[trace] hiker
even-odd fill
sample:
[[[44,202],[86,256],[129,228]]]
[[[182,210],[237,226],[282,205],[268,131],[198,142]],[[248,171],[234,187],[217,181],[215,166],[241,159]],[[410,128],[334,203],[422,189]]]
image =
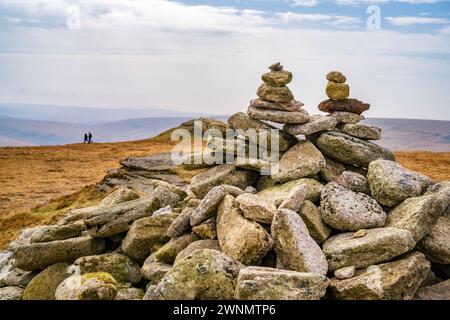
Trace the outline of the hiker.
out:
[[[92,138],[93,136],[91,132],[89,132],[88,135],[88,142],[89,144],[92,143]]]
[[[86,132],[84,135],[84,143],[88,143],[88,135]]]

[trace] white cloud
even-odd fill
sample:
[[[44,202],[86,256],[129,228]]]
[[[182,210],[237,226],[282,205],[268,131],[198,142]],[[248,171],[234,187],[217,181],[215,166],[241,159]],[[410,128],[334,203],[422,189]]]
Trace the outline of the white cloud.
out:
[[[319,0],[292,0],[292,6],[302,6],[311,7],[315,6],[319,4]]]
[[[427,24],[436,25],[449,24],[450,20],[441,18],[424,17],[422,16],[418,17],[412,16],[402,16],[398,17],[386,17],[385,19],[391,24],[397,26],[408,26],[420,24]]]

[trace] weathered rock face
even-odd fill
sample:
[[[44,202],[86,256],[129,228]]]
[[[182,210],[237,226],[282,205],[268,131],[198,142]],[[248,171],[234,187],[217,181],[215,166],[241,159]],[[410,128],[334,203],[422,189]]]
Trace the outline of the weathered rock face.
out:
[[[192,228],[192,232],[198,236],[203,239],[210,239],[212,240],[217,239],[217,232],[216,217],[212,217],[204,222]]]
[[[275,242],[275,251],[280,262],[286,269],[302,272],[307,272],[326,276],[328,268],[326,259],[321,249],[317,244],[310,236],[306,226],[298,214],[290,210],[284,209],[279,209],[271,226],[271,233]]]
[[[357,268],[362,268],[390,260],[413,249],[415,245],[415,243],[410,232],[406,230],[394,228],[376,228],[366,230],[366,235],[362,237],[356,238],[353,233],[343,233],[333,236],[324,243],[323,250],[328,261],[329,270],[332,271],[345,267],[354,266]]]
[[[80,236],[85,229],[85,224],[81,221],[79,221],[74,223],[60,226],[56,225],[52,226],[45,226],[41,227],[34,232],[33,233],[30,238],[30,243],[37,243],[53,241],[58,240],[63,240]]]
[[[233,260],[223,253],[215,250],[204,249],[194,251],[192,254],[177,262],[174,266],[163,278],[155,288],[153,288],[149,299],[154,300],[175,300],[198,299],[202,300],[219,299],[233,299],[237,276],[243,265]]]
[[[256,264],[260,263],[262,259],[273,247],[273,239],[261,225],[254,221],[244,218],[237,206],[235,199],[231,196],[227,195],[223,200],[218,209],[217,218],[217,233],[220,246],[223,252],[232,258],[247,265]]]
[[[370,163],[368,170],[367,176],[372,196],[381,204],[387,206],[395,206],[407,198],[420,196],[425,191],[428,186],[430,181],[427,177],[416,172],[411,171],[403,167],[399,164],[393,161],[383,160],[377,160]]]
[[[403,300],[409,300],[413,298],[414,294],[419,287],[421,283],[426,277],[430,269],[430,264],[425,258],[423,254],[415,252],[399,260],[378,265],[371,266],[365,269],[356,272],[356,274],[353,278],[344,280],[331,279],[330,290],[331,295],[336,299],[357,300],[376,300],[380,299]]]
[[[422,287],[418,289],[414,297],[415,300],[450,300],[450,279],[447,280],[431,286]]]
[[[355,274],[356,270],[355,266],[348,266],[350,267],[345,267],[338,269],[334,271],[334,277],[337,279],[341,280],[348,279],[352,278]]]
[[[283,127],[283,130],[292,135],[310,135],[319,132],[323,131],[332,130],[336,127],[337,121],[334,117],[328,116],[316,115],[312,115],[314,116],[310,116],[310,122],[303,124],[288,124]]]
[[[346,171],[346,170],[345,166],[341,163],[330,158],[326,157],[324,157],[326,162],[325,166],[322,168],[319,174],[321,179],[326,182],[328,182],[335,181],[342,173]]]
[[[434,194],[426,195],[420,197],[416,197],[407,199],[389,212],[386,224],[386,226],[399,228],[408,230],[412,233],[413,237],[416,242],[420,241],[424,236],[428,234],[432,227],[440,216],[444,213],[448,205],[448,196],[444,193],[438,193]]]
[[[154,253],[155,258],[159,261],[167,263],[172,264],[179,253],[189,245],[194,242],[201,239],[196,235],[191,233],[192,234],[188,234],[175,238],[173,238]]]
[[[143,297],[145,293],[142,289],[138,288],[130,287],[132,288],[119,288],[117,292],[117,294],[114,300],[142,300]]]
[[[273,110],[290,111],[296,112],[297,111],[301,112],[305,111],[301,107],[305,105],[301,102],[297,100],[292,100],[288,102],[284,103],[276,103],[260,99],[255,99],[250,102],[250,106],[257,108]]]
[[[183,259],[194,252],[195,250],[204,249],[209,249],[214,250],[221,251],[221,249],[218,241],[216,240],[200,240],[194,242],[189,245],[178,254],[174,262],[174,264]]]
[[[9,286],[5,287],[1,287],[0,290],[0,300],[21,300],[22,298],[23,293],[24,289],[19,287]]]
[[[353,191],[356,192],[364,193],[369,195],[370,193],[369,185],[367,180],[366,177],[358,173],[349,171],[344,171],[336,180],[336,182],[344,187]]]
[[[334,111],[329,114],[337,120],[337,124],[355,124],[365,119],[366,118],[362,115],[354,113],[342,111]]]
[[[346,164],[355,165],[367,168],[370,162],[380,159],[395,160],[394,154],[390,151],[382,147],[368,141],[362,140],[342,133],[334,132],[327,132],[322,134],[317,140],[317,147],[323,154],[336,160]]]
[[[99,204],[99,206],[104,207],[110,206],[121,203],[133,200],[140,198],[140,195],[135,191],[128,188],[123,187],[119,187],[118,189],[110,194],[102,200]]]
[[[14,268],[12,265],[14,261],[10,259],[4,267],[0,269],[0,287],[4,286],[8,286],[25,288],[28,284],[36,275],[36,271],[25,271],[18,268]]]
[[[278,208],[281,209],[288,209],[295,212],[298,212],[302,206],[305,199],[308,193],[308,190],[306,185],[302,184],[291,189],[291,191],[288,195],[279,206]]]
[[[117,293],[117,281],[108,273],[101,272],[99,273],[89,273],[82,275],[74,275],[64,280],[57,288],[55,294],[56,300],[113,300]]]
[[[79,258],[73,264],[79,267],[82,274],[88,273],[105,272],[113,276],[117,282],[126,283],[137,283],[141,281],[140,266],[128,257],[124,255],[116,253],[101,254],[103,255],[86,256]]]
[[[276,206],[280,205],[289,194],[292,188],[296,187],[302,184],[306,185],[308,191],[305,199],[315,202],[319,200],[321,192],[324,186],[315,179],[303,178],[296,180],[287,182],[283,184],[267,188],[259,192],[258,195],[268,200],[273,202]]]
[[[240,270],[236,285],[235,298],[243,300],[318,300],[323,297],[329,284],[329,280],[324,276],[311,273],[302,273],[294,271],[262,267],[248,267]]]
[[[176,217],[169,228],[166,234],[170,237],[177,237],[189,232],[190,226],[190,218],[195,209],[191,207],[187,206],[187,207],[183,209],[181,213]]]
[[[345,124],[339,127],[339,131],[340,131],[351,136],[365,140],[380,140],[381,138],[381,128],[375,126],[360,124]]]
[[[328,239],[331,233],[331,228],[323,222],[322,215],[320,211],[311,201],[305,200],[302,205],[298,213],[302,219],[306,226],[308,230],[311,237],[318,243],[323,243],[327,239]]]
[[[386,219],[386,214],[376,201],[370,197],[364,194],[354,192],[334,182],[329,182],[321,192],[321,205],[322,217],[325,223],[339,230],[347,231],[356,231],[360,229],[380,227],[384,226]]]
[[[254,194],[245,193],[237,197],[236,200],[240,210],[243,212],[244,217],[258,222],[263,223],[269,224],[272,222],[273,218],[276,213],[276,208],[274,204],[266,199]]]
[[[150,281],[150,283],[155,284],[159,283],[164,276],[171,270],[173,264],[164,263],[166,262],[161,262],[157,260],[154,254],[151,254],[145,261],[142,267],[141,272],[144,278]]]
[[[124,253],[134,259],[143,260],[159,245],[161,245],[170,240],[170,239],[167,235],[167,231],[178,214],[175,213],[171,213],[167,214],[164,214],[153,217],[144,218],[134,221],[122,243],[121,247]]]
[[[104,249],[105,245],[103,239],[95,239],[88,237],[79,237],[68,239],[41,243],[37,243],[21,246],[16,249],[13,255],[14,261],[14,265],[19,268],[25,270],[31,270],[42,269],[57,262],[71,262],[80,257],[88,255],[93,255],[101,253]]]
[[[260,120],[265,120],[283,124],[300,124],[308,122],[310,118],[308,114],[298,111],[288,111],[274,110],[262,109],[249,106],[247,112],[250,118]]]
[[[195,226],[203,222],[213,216],[219,204],[222,200],[227,194],[224,188],[220,186],[216,186],[211,189],[205,196],[198,206],[190,216],[190,222],[191,226]]]
[[[427,236],[422,239],[419,244],[419,250],[425,254],[428,260],[438,263],[443,264],[450,264],[450,215],[447,214],[440,217],[437,221],[431,228]]]
[[[294,99],[294,97],[291,91],[290,91],[288,87],[284,86],[271,86],[267,84],[263,84],[258,88],[257,93],[257,95],[262,99],[268,101],[279,103],[285,103],[290,101]]]
[[[331,112],[340,111],[352,113],[359,115],[370,108],[370,105],[356,99],[334,100],[330,99],[324,101],[320,103],[318,107],[320,111],[327,112]]]
[[[312,143],[307,140],[298,143],[286,152],[281,158],[279,162],[279,171],[272,175],[272,179],[278,182],[284,182],[301,178],[316,174],[325,166],[325,160],[323,156]]]
[[[68,273],[69,263],[56,263],[46,268],[33,278],[27,286],[23,294],[23,300],[55,300],[55,292],[59,284],[71,275]]]
[[[258,173],[251,171],[238,169],[233,165],[225,164],[217,166],[197,175],[192,178],[191,183],[190,190],[194,193],[197,198],[203,198],[209,191],[209,190],[215,186],[223,184],[236,186],[244,190],[246,186],[251,185],[257,180]]]

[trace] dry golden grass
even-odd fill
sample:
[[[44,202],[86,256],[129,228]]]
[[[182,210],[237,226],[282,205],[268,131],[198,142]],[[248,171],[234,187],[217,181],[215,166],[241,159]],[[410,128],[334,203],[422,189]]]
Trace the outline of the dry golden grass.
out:
[[[14,239],[23,228],[41,224],[46,224],[55,222],[65,213],[72,208],[93,205],[99,202],[105,195],[96,191],[93,185],[104,177],[108,170],[120,166],[119,161],[129,156],[144,156],[157,153],[170,151],[175,144],[167,141],[167,132],[154,139],[118,143],[78,144],[60,146],[0,148],[0,216],[0,249],[5,247],[10,241]],[[412,152],[396,152],[397,160],[405,166],[413,170],[421,172],[436,180],[445,180],[450,179],[450,153]],[[176,168],[177,173],[181,174],[187,182],[197,172],[191,172]]]

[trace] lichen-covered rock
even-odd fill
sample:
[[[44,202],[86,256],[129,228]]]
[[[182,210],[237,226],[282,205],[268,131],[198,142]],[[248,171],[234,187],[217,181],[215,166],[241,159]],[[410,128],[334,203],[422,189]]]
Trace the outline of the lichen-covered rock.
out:
[[[356,99],[334,100],[330,99],[324,101],[319,104],[318,108],[320,111],[327,112],[342,111],[357,114],[359,115],[370,108],[370,104],[365,103]]]
[[[55,294],[56,300],[113,300],[117,293],[117,283],[113,276],[104,272],[100,272],[98,273],[89,273],[82,275],[73,275],[63,281],[57,288]]]
[[[166,273],[170,271],[172,267],[172,264],[170,264],[163,262],[158,261],[152,253],[145,261],[142,267],[141,272],[144,278],[150,281],[150,283],[156,284],[159,283]]]
[[[447,214],[440,217],[437,221],[431,228],[428,234],[420,241],[419,246],[419,250],[425,254],[428,260],[438,263],[443,264],[450,264],[450,215]]]
[[[201,240],[193,242],[189,245],[183,250],[178,254],[174,262],[174,264],[183,259],[187,256],[194,252],[195,250],[204,249],[209,249],[214,250],[221,251],[221,249],[218,240]]]
[[[302,184],[306,185],[308,192],[305,199],[313,202],[317,202],[320,198],[321,192],[324,187],[321,183],[314,179],[306,178],[296,180],[290,181],[280,185],[276,185],[272,187],[267,188],[259,192],[258,195],[268,200],[273,202],[277,206],[279,206],[289,194],[293,188]]]
[[[155,288],[148,288],[152,290],[149,300],[191,300],[198,299],[202,300],[223,299],[233,299],[236,283],[236,279],[243,265],[221,252],[214,250],[204,249],[202,250],[195,250],[192,254],[177,262],[174,266],[163,278]]]
[[[57,262],[71,262],[80,257],[88,255],[93,255],[101,253],[104,249],[105,245],[104,240],[100,239],[95,239],[85,236],[87,237],[81,237],[42,243],[35,243],[18,247],[13,254],[14,264],[16,267],[24,270],[31,270],[42,269]]]
[[[302,124],[286,124],[283,128],[284,131],[292,135],[310,135],[319,132],[323,131],[332,130],[336,127],[337,123],[336,119],[334,117],[319,115],[312,115],[309,122]]]
[[[273,240],[269,233],[257,222],[244,218],[233,197],[228,194],[223,200],[220,205],[217,212],[217,233],[220,246],[223,252],[232,258],[247,265],[256,264],[260,263],[263,258],[273,247]]]
[[[140,300],[144,297],[145,293],[142,289],[138,288],[131,287],[129,288],[119,288],[115,297],[114,300]]]
[[[335,181],[342,186],[355,192],[358,192],[366,194],[370,194],[370,191],[368,182],[365,176],[362,175],[358,173],[349,171],[344,171]]]
[[[366,118],[362,115],[355,113],[348,112],[342,111],[335,111],[330,113],[330,117],[331,116],[337,119],[337,124],[355,124],[365,119]]]
[[[271,86],[281,87],[286,85],[292,81],[292,74],[290,71],[282,70],[280,71],[274,71],[268,72],[262,75],[262,80],[267,84]]]
[[[235,298],[241,300],[319,300],[324,296],[330,281],[324,276],[311,273],[304,273],[293,271],[262,267],[247,267],[240,270],[235,291]]]
[[[341,72],[337,71],[331,71],[326,75],[326,79],[329,81],[332,81],[338,83],[345,83],[346,81],[346,77]]]
[[[239,207],[243,213],[244,217],[262,223],[270,224],[272,222],[273,218],[276,213],[276,208],[273,202],[267,200],[255,194],[246,193],[237,197],[236,201]]]
[[[223,184],[235,186],[245,190],[245,186],[251,185],[255,182],[259,174],[253,171],[236,169],[236,166],[229,164],[224,164],[212,168],[193,177],[189,189],[194,193],[197,198],[203,198],[212,188]]]
[[[274,239],[275,244],[274,248],[278,259],[285,269],[303,272],[313,273],[326,276],[328,268],[326,258],[318,244],[310,237],[307,227],[298,214],[290,210],[284,209],[279,209],[271,226],[271,233]]]
[[[419,287],[421,283],[426,277],[430,269],[430,264],[421,253],[414,252],[406,256],[399,260],[378,265],[374,265],[362,270],[357,271],[354,277],[345,280],[331,279],[330,288],[331,297],[338,299],[351,300],[409,300],[413,298],[414,294]]]
[[[427,286],[419,288],[415,294],[414,299],[417,300],[450,300],[450,279],[448,279],[448,280],[440,282],[431,286]]]
[[[82,221],[78,221],[71,224],[63,225],[59,225],[43,226],[35,231],[31,236],[30,243],[37,243],[53,241],[58,240],[63,240],[80,236],[85,229],[85,225]]]
[[[165,243],[170,239],[167,235],[167,231],[176,217],[177,213],[170,213],[139,219],[134,222],[123,241],[121,247],[124,253],[134,259],[139,260],[143,260],[158,246]]]
[[[121,203],[133,200],[140,198],[140,195],[135,191],[125,187],[119,187],[119,188],[110,194],[102,200],[99,204],[99,206],[104,206],[102,207],[110,206]]]
[[[179,237],[173,238],[159,249],[155,252],[153,254],[157,260],[165,263],[172,264],[179,253],[189,245],[194,242],[200,240],[200,237],[192,233],[190,234],[183,235]]]
[[[407,169],[396,162],[385,160],[377,160],[370,163],[368,169],[367,177],[372,195],[380,204],[391,207],[396,205],[408,198],[420,196],[425,191],[429,184],[430,180],[425,176],[419,173]]]
[[[216,217],[212,217],[204,222],[192,228],[192,232],[196,234],[198,236],[203,239],[208,239],[212,240],[217,239],[217,232]]]
[[[386,219],[386,214],[378,203],[370,197],[364,194],[352,191],[334,182],[329,182],[321,192],[321,207],[322,217],[325,223],[336,229],[344,231],[356,231],[360,229],[380,227],[384,226]]]
[[[59,284],[71,275],[68,273],[69,263],[56,263],[46,268],[33,278],[27,286],[23,294],[23,300],[55,300],[55,292]]]
[[[325,160],[323,156],[312,143],[307,140],[305,140],[298,143],[286,152],[279,161],[279,171],[272,175],[272,179],[278,182],[284,182],[301,178],[316,174],[325,166]]]
[[[302,219],[306,226],[308,230],[311,237],[318,243],[322,243],[329,238],[331,232],[331,228],[326,225],[323,221],[321,212],[311,201],[305,200],[302,205],[298,213]]]
[[[257,93],[257,94],[261,99],[273,102],[281,103],[285,103],[290,101],[294,99],[294,97],[292,93],[288,87],[286,86],[276,86],[278,87],[267,85],[269,84],[264,83],[258,88]]]
[[[427,235],[440,216],[443,214],[448,206],[449,199],[448,194],[441,192],[440,193],[425,195],[420,197],[408,198],[392,210],[390,211],[386,222],[386,226],[405,229],[411,232],[415,241],[419,242],[423,237]]]
[[[343,163],[367,168],[370,162],[380,159],[395,160],[394,154],[389,150],[368,141],[359,139],[339,132],[326,132],[321,134],[317,141],[317,148],[325,155]]]
[[[323,181],[327,182],[335,181],[342,173],[346,171],[345,165],[328,157],[324,157],[326,162],[325,166],[321,169],[319,173],[320,177]]]
[[[345,124],[341,126],[339,126],[339,131],[340,131],[351,136],[365,140],[380,140],[381,138],[381,128],[377,127],[377,126],[361,124],[357,123],[359,124]]]
[[[249,116],[253,119],[271,121],[276,123],[287,124],[285,123],[292,124],[300,124],[308,122],[310,120],[310,116],[304,112],[298,111],[286,111],[276,110],[262,109],[249,106],[247,112]]]
[[[169,228],[166,234],[170,237],[176,237],[180,236],[189,232],[191,226],[190,225],[190,218],[195,209],[189,206],[186,206],[182,211],[174,220]]]
[[[362,237],[354,237],[354,233],[343,233],[330,237],[323,245],[323,251],[327,257],[329,270],[334,271],[343,267],[354,266],[357,268],[362,268],[390,260],[413,249],[415,245],[415,243],[410,232],[406,230],[394,228],[376,228],[366,230],[366,235]]]
[[[333,100],[344,100],[348,98],[350,93],[350,88],[348,84],[333,82],[335,81],[330,81],[327,83],[326,90],[327,97]]]
[[[216,212],[216,210],[223,198],[228,194],[222,186],[215,186],[208,192],[202,200],[199,205],[190,216],[190,225],[193,226],[199,225],[199,224],[212,217]]]
[[[19,287],[9,286],[4,287],[0,288],[0,301],[5,300],[21,300],[24,289]]]
[[[308,190],[306,185],[304,184],[300,184],[292,189],[288,195],[279,206],[278,208],[281,209],[288,209],[295,212],[298,212],[302,206],[308,193]]]
[[[122,254],[116,253],[107,253],[105,254],[82,257],[76,260],[73,264],[79,267],[82,274],[100,272],[106,272],[113,276],[117,282],[126,283],[138,283],[141,279],[140,268],[138,264],[128,257]]]

